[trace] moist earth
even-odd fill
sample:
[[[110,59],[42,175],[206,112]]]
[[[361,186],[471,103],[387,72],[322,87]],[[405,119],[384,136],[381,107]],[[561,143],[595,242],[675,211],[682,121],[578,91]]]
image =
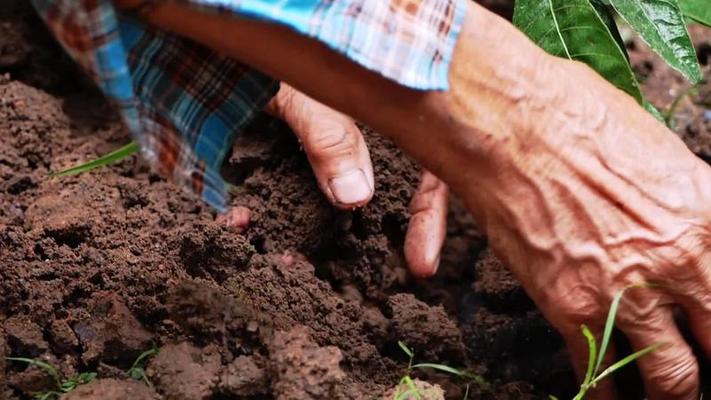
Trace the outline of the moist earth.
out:
[[[112,110],[55,44],[24,0],[5,0],[0,15],[0,297],[0,399],[29,399],[33,393],[56,389],[54,380],[45,371],[4,357],[28,357],[52,363],[66,379],[83,372],[97,372],[97,379],[62,397],[66,399],[365,399],[390,398],[407,368],[408,358],[397,344],[401,340],[414,350],[416,362],[440,363],[477,373],[483,379],[473,382],[430,371],[415,371],[412,376],[436,398],[462,399],[469,384],[469,399],[547,399],[549,393],[567,399],[576,385],[560,339],[502,263],[487,249],[486,240],[458,201],[452,200],[447,238],[438,277],[426,282],[414,280],[407,272],[402,253],[410,197],[418,182],[419,167],[367,127],[362,127],[373,157],[377,194],[367,207],[350,212],[333,209],[320,193],[299,144],[283,124],[262,116],[238,139],[222,173],[238,188],[233,203],[252,210],[251,226],[242,233],[217,224],[213,211],[148,170],[138,158],[131,158],[95,172],[62,179],[49,178],[51,172],[85,161],[125,144],[130,139]],[[677,133],[698,156],[711,161],[711,88],[707,85],[686,96],[688,85],[638,41],[631,41],[631,59],[650,100],[663,110],[678,99],[673,119]],[[692,32],[707,78],[711,59],[711,31],[693,26]],[[128,373],[141,354],[157,347],[160,353],[138,364],[143,374],[138,381]],[[618,377],[626,387],[640,387],[633,370]],[[492,1],[491,6],[504,15],[510,15],[510,2]],[[626,399],[641,396],[633,388]]]

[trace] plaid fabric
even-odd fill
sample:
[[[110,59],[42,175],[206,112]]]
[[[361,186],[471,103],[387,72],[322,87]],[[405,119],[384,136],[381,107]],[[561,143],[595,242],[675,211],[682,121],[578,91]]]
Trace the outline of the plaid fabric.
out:
[[[236,134],[260,110],[277,91],[278,83],[258,71],[250,69],[201,45],[118,15],[110,0],[32,0],[35,7],[57,39],[74,59],[89,73],[106,95],[118,105],[127,128],[141,147],[143,155],[159,173],[200,196],[219,211],[225,211],[228,200],[227,186],[219,174],[219,168]],[[406,86],[424,90],[442,90],[448,87],[447,73],[454,46],[463,20],[466,0],[181,0],[207,12],[225,13],[283,24],[324,43],[358,63]]]

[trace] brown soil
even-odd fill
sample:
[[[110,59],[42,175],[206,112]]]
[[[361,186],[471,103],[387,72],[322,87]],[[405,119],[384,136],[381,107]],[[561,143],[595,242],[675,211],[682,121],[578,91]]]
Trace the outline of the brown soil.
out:
[[[377,193],[369,207],[352,212],[336,211],[321,196],[298,143],[282,124],[262,117],[239,140],[223,171],[240,190],[233,203],[252,209],[252,226],[242,235],[216,224],[213,212],[150,172],[137,158],[93,173],[59,180],[47,178],[49,172],[95,157],[130,140],[109,107],[61,53],[23,0],[6,0],[0,12],[0,294],[0,356],[40,358],[57,366],[65,376],[95,370],[101,378],[64,398],[83,399],[373,399],[393,392],[408,362],[396,343],[401,339],[415,349],[417,360],[467,368],[485,377],[489,386],[471,386],[471,399],[545,399],[549,393],[567,398],[575,384],[561,341],[500,262],[487,251],[485,239],[455,199],[440,274],[430,282],[416,282],[406,272],[401,249],[408,217],[407,204],[419,177],[417,167],[388,142],[364,127],[375,166]],[[677,131],[697,154],[711,161],[711,88],[682,100],[676,116]],[[686,85],[636,41],[631,56],[652,101],[664,109]],[[0,399],[28,399],[31,393],[52,388],[52,381],[39,369],[0,358]],[[441,374],[417,372],[416,377],[444,388],[447,398],[463,398],[466,383]],[[156,345],[163,350],[145,366],[152,388],[129,378],[126,371],[140,354]],[[711,57],[711,30],[693,29],[706,74]],[[639,387],[630,375],[626,386]]]

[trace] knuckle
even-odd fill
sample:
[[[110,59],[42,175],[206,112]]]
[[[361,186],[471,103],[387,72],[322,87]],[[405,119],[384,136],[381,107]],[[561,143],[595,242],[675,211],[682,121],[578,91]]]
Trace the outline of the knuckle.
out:
[[[351,156],[355,151],[355,142],[345,127],[336,124],[332,125],[324,126],[319,129],[314,130],[305,138],[304,145],[306,150],[311,156],[319,158],[329,158]]]
[[[585,323],[589,324],[597,321],[599,314],[600,306],[594,295],[588,291],[579,287],[568,291],[558,299],[557,303],[556,310],[562,320],[569,324],[573,324],[575,330],[579,331],[579,325]]]
[[[656,390],[669,399],[682,399],[691,398],[696,392],[699,373],[699,369],[697,364],[691,354],[687,354],[683,357],[678,357],[679,362],[674,362],[674,359],[666,359],[653,367],[648,378],[652,384],[656,386]]]

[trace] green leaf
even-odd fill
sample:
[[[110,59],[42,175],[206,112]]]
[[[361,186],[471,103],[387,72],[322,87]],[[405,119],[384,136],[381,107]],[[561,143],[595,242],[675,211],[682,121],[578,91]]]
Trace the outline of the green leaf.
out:
[[[412,366],[412,368],[416,368],[420,369],[427,368],[434,369],[443,372],[458,376],[465,376],[465,373],[459,370],[445,365],[429,363],[420,363]]]
[[[68,380],[63,382],[62,383],[60,389],[63,393],[68,393],[74,390],[78,384],[78,382],[74,380]]]
[[[37,400],[49,400],[53,398],[53,397],[57,397],[59,396],[58,393],[57,393],[53,391],[48,391],[50,392],[40,393],[38,394],[33,397]]]
[[[140,380],[145,376],[145,372],[143,368],[139,367],[129,369],[128,373],[131,378],[136,380]]]
[[[398,345],[405,354],[412,358],[414,357],[414,353],[413,352],[404,342],[400,341],[398,341]]]
[[[73,167],[51,174],[50,177],[61,177],[79,174],[120,161],[138,152],[140,148],[138,144],[132,141],[126,145],[95,160]]]
[[[659,121],[668,125],[667,120],[663,114],[652,104],[649,102],[645,100],[644,104],[643,105],[645,109],[646,110],[651,114]]]
[[[612,5],[618,13],[650,46],[656,52],[673,68],[677,70],[693,83],[697,83],[703,78],[694,47],[690,38],[682,12],[677,0],[609,0]]]
[[[610,16],[606,15],[604,21],[600,13],[607,12],[604,7],[595,8],[588,0],[517,0],[514,15],[514,24],[546,51],[554,55],[586,63],[606,79],[635,98],[642,105],[643,97],[638,83],[628,61],[627,56],[610,30],[609,20]]]
[[[614,10],[606,0],[590,0],[590,2],[598,13],[598,15],[602,21],[607,27],[616,43],[619,45],[620,50],[628,61],[629,63],[629,56],[626,50],[625,42],[615,20]]]
[[[679,4],[684,14],[694,20],[704,25],[711,26],[711,6],[708,0],[679,0]]]
[[[79,384],[86,384],[91,382],[96,378],[97,374],[96,372],[86,372],[78,375],[78,379],[77,380]]]

